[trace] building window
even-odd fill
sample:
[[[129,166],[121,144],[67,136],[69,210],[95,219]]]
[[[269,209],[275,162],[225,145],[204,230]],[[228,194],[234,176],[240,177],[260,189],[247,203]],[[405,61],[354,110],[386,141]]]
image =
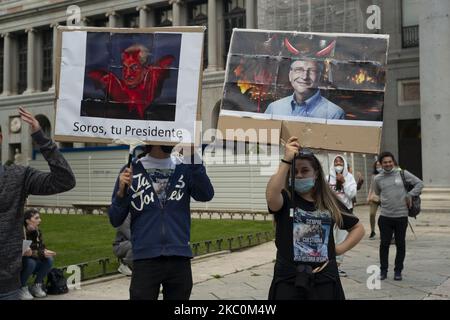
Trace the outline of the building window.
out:
[[[159,8],[155,8],[155,26],[158,27],[163,27],[172,26],[173,22],[173,18],[172,7],[163,7]]]
[[[89,18],[88,23],[89,26],[96,27],[107,27],[108,25],[108,18],[106,17],[96,17],[98,18],[92,17],[94,18]]]
[[[402,0],[402,48],[419,47],[419,20],[420,4],[420,0]]]
[[[42,79],[42,91],[46,91],[52,86],[53,78],[53,31],[51,28],[50,30],[46,30],[42,32],[42,56],[43,60]]]
[[[226,63],[227,56],[230,44],[233,28],[245,28],[246,24],[245,0],[225,0],[224,3],[224,35],[225,41],[224,62]]]
[[[123,15],[123,27],[128,28],[139,28],[139,13],[137,12],[131,12],[133,13],[128,13]]]
[[[17,90],[18,94],[19,94],[23,93],[26,89],[27,85],[27,34],[22,34],[17,37],[18,60],[18,81]]]
[[[188,3],[188,25],[197,26],[207,26],[208,18],[208,9],[207,0],[203,0],[201,1],[195,1]],[[208,33],[207,35],[208,30],[206,30],[204,35],[203,58],[203,68],[206,69],[208,64]]]
[[[0,93],[3,92],[3,74],[4,54],[4,39],[2,38],[0,38]]]
[[[400,80],[398,83],[398,106],[416,105],[420,105],[420,83],[419,79],[410,79],[408,80]]]

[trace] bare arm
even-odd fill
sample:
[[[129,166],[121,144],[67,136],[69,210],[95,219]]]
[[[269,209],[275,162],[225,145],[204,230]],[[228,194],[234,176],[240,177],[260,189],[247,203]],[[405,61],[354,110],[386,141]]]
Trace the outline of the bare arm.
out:
[[[288,163],[281,162],[279,167],[277,173],[272,176],[269,181],[266,188],[266,200],[269,208],[273,211],[278,211],[282,208],[283,204],[283,200],[282,191],[285,185],[286,178],[289,172],[290,166]],[[285,147],[285,151],[284,160],[291,162],[298,151],[300,146],[296,137],[291,137],[287,142]]]

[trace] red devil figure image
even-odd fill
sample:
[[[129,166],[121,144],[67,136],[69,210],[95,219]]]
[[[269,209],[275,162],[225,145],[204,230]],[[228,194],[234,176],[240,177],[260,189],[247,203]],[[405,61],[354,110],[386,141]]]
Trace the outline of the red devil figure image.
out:
[[[151,65],[148,63],[149,51],[145,46],[138,44],[134,44],[124,50],[121,56],[122,62],[122,79],[119,79],[114,73],[101,70],[95,70],[88,72],[88,76],[95,82],[97,86],[101,86],[111,101],[117,102],[127,105],[129,112],[136,110],[140,118],[144,120],[144,115],[146,110],[155,98],[169,72],[169,68],[175,58],[170,55],[164,56]]]

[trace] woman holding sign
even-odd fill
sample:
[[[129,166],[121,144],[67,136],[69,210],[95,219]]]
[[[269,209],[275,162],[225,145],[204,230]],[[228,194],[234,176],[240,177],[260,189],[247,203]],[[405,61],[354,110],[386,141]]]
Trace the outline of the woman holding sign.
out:
[[[273,279],[269,294],[269,300],[288,300],[297,299],[302,300],[345,299],[336,264],[336,255],[341,255],[355,246],[364,237],[364,229],[358,218],[349,214],[347,210],[340,202],[328,186],[320,162],[310,151],[300,150],[300,145],[296,137],[291,137],[286,143],[284,157],[281,161],[278,171],[270,178],[266,191],[266,199],[268,204],[269,212],[273,214],[276,225],[276,240],[277,254]],[[341,244],[335,245],[332,231],[335,224],[340,228],[350,231],[347,237]],[[294,183],[291,186],[289,180]]]

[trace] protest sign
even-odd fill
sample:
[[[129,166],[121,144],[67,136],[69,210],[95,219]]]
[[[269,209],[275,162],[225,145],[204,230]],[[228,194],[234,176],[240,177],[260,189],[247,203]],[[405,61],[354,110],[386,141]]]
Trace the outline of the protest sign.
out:
[[[243,129],[255,128],[274,127],[276,121],[281,128],[281,139],[286,140],[293,135],[297,136],[305,147],[330,150],[341,150],[355,152],[377,153],[380,147],[383,112],[388,41],[388,35],[359,34],[315,33],[234,29],[228,56],[224,92],[218,126],[220,130],[226,130],[230,123]]]
[[[196,121],[200,114],[202,67],[202,53],[205,27],[144,28],[144,29],[69,27],[58,27],[57,67],[56,114],[55,139],[59,141],[110,142],[119,139],[137,139],[158,144],[193,143],[196,135]]]

